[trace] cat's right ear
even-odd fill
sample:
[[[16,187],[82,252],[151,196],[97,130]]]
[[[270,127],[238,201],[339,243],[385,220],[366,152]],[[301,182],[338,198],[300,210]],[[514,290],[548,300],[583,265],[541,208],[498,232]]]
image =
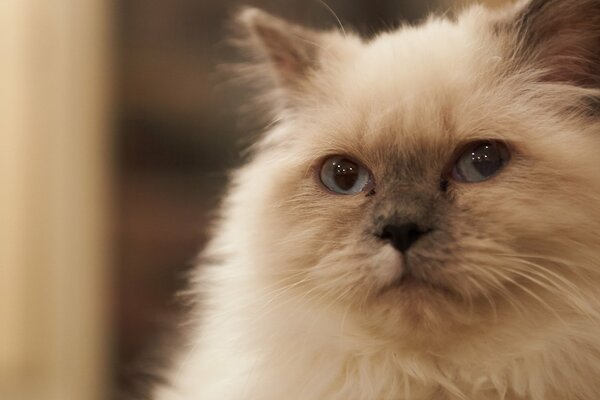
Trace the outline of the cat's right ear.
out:
[[[264,94],[278,107],[293,107],[303,98],[316,95],[320,88],[318,78],[325,66],[331,67],[340,61],[341,49],[359,41],[356,37],[348,38],[337,31],[318,31],[293,24],[254,8],[245,8],[238,13],[235,19],[238,33],[237,43],[250,59],[241,72],[256,82],[262,83]]]
[[[519,67],[532,67],[537,69],[540,80],[574,85],[589,88],[600,89],[600,0],[526,0],[519,3],[510,19],[503,21],[496,26],[498,32],[508,32],[513,39],[508,41],[508,46],[511,60]]]

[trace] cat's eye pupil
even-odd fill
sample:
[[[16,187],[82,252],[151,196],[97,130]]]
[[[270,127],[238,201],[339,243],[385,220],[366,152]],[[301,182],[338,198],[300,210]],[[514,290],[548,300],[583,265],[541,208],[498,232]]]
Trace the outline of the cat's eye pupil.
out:
[[[507,148],[502,142],[496,141],[484,141],[477,142],[469,146],[467,150],[462,154],[454,166],[452,175],[454,179],[465,182],[481,182],[495,175],[505,166],[509,159],[510,154]]]
[[[502,165],[503,161],[499,153],[495,150],[491,144],[486,144],[481,146],[471,153],[472,162],[474,166],[482,176],[489,176],[495,173]]]
[[[352,160],[346,157],[340,156],[331,156],[325,160],[321,167],[319,177],[322,184],[333,193],[348,195],[355,194],[365,191],[371,181],[371,174],[366,168],[359,163]]]
[[[334,180],[338,187],[344,190],[350,190],[355,184],[358,178],[358,166],[354,163],[346,159],[342,159],[334,165]]]

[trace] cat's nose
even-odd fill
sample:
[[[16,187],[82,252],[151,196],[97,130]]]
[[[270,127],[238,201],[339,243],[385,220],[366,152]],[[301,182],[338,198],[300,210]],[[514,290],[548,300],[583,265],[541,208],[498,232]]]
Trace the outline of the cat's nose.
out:
[[[420,238],[432,230],[423,229],[413,222],[397,225],[386,225],[378,236],[382,239],[390,242],[393,247],[401,252],[405,252]]]

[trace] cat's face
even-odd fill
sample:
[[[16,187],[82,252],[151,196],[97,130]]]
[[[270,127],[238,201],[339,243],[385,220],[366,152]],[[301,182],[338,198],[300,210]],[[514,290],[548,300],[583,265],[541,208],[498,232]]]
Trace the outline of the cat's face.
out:
[[[519,24],[529,23],[538,31],[553,21],[555,10],[543,8],[524,22],[524,14],[533,13],[527,6],[500,17],[477,8],[454,22],[434,20],[419,28],[406,28],[365,42],[332,34],[318,34],[295,27],[282,31],[282,23],[251,10],[243,16],[273,65],[281,103],[278,124],[258,148],[254,161],[240,175],[238,202],[255,216],[240,218],[248,225],[250,249],[263,268],[256,273],[270,275],[282,290],[292,289],[302,299],[311,298],[358,315],[389,334],[433,331],[459,324],[465,326],[493,320],[593,312],[596,302],[592,287],[600,280],[600,120],[589,100],[598,93],[579,76],[598,71],[590,66],[575,65],[567,85],[563,80],[565,72],[561,53],[543,54],[544,48],[559,49],[554,37],[537,36],[529,51],[538,58],[529,60],[513,49],[528,41]],[[300,43],[286,35],[309,37]],[[554,1],[577,8],[573,1]],[[570,28],[579,26],[573,15]]]

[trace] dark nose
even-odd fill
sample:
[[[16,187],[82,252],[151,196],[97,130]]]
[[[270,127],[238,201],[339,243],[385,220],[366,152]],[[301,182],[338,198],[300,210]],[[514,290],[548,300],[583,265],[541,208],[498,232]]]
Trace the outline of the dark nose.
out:
[[[383,229],[381,234],[379,235],[381,239],[388,241],[391,243],[393,247],[402,252],[406,251],[422,236],[430,231],[422,229],[415,223],[406,223],[399,225],[386,225]]]

